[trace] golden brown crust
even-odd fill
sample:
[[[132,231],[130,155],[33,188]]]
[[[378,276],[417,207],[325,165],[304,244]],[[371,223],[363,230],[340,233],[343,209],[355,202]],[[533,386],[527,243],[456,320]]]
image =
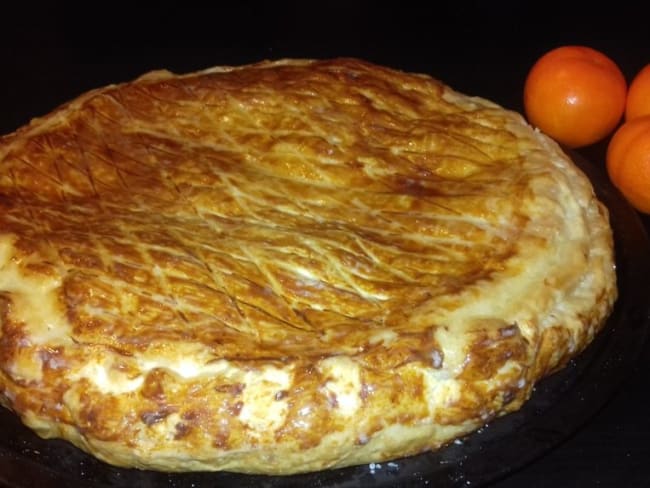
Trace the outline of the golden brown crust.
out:
[[[183,76],[157,71],[130,83],[95,90],[0,140],[0,400],[42,436],[63,438],[113,464],[165,470],[225,470],[282,474],[390,459],[437,447],[523,404],[537,380],[560,366],[587,345],[607,315],[616,296],[611,237],[606,214],[587,181],[552,141],[528,127],[519,116],[482,99],[467,97],[426,76],[407,74],[355,60],[309,61],[282,60],[237,68],[218,68]]]

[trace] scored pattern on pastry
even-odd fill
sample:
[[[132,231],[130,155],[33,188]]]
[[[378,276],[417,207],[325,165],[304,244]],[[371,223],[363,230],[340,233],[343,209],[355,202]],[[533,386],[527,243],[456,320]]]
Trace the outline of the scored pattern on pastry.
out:
[[[607,314],[615,295],[610,230],[587,181],[549,140],[529,129],[517,116],[483,100],[461,96],[430,77],[402,73],[354,60],[263,63],[238,69],[220,68],[183,76],[158,71],[133,82],[90,92],[0,141],[0,381],[3,403],[21,414],[26,423],[45,436],[63,436],[110,462],[163,469],[232,469],[256,472],[290,472],[385,459],[434,447],[522,403],[536,379],[560,365],[585,345]],[[391,431],[403,428],[409,432],[390,444]],[[346,426],[357,414],[366,420]]]

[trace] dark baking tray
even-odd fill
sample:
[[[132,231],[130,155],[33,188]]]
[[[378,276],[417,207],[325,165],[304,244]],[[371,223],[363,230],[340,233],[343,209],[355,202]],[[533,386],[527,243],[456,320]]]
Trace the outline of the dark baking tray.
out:
[[[0,408],[0,484],[14,488],[59,488],[84,486],[124,488],[137,487],[198,488],[211,486],[255,487],[308,487],[400,486],[475,487],[494,480],[522,467],[550,450],[587,423],[590,418],[612,395],[626,376],[630,374],[643,346],[649,324],[650,257],[648,239],[638,216],[610,184],[601,168],[572,152],[573,158],[591,179],[599,196],[609,209],[615,236],[617,271],[620,297],[603,330],[589,347],[564,369],[539,383],[529,401],[519,411],[494,421],[478,431],[438,451],[384,463],[284,477],[254,476],[230,473],[171,474],[114,468],[101,462],[60,440],[43,440],[24,427],[10,412]]]

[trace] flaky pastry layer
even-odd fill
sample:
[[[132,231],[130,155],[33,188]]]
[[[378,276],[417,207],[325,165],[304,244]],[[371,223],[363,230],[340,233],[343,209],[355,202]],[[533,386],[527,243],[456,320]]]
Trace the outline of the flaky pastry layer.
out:
[[[528,126],[520,116],[483,99],[464,96],[428,76],[409,74],[355,60],[283,60],[234,68],[222,67],[180,76],[162,70],[134,81],[89,92],[0,140],[0,400],[41,436],[65,438],[101,459],[116,465],[170,471],[215,470],[284,474],[388,460],[437,448],[522,405],[536,381],[563,365],[587,345],[603,323],[616,297],[612,237],[605,208],[597,201],[589,182],[553,141]]]

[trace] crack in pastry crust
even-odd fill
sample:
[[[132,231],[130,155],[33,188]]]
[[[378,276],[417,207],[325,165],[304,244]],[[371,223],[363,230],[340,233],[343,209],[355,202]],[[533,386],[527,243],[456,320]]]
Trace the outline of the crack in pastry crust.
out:
[[[558,368],[587,345],[607,317],[616,295],[611,233],[606,212],[584,176],[550,139],[528,127],[521,117],[483,99],[464,96],[430,77],[399,72],[354,59],[323,61],[287,60],[180,75],[156,71],[130,83],[94,90],[0,140],[0,400],[42,436],[65,438],[100,458],[116,465],[174,471],[217,470],[283,474],[386,460],[435,448],[521,406],[538,379]]]

